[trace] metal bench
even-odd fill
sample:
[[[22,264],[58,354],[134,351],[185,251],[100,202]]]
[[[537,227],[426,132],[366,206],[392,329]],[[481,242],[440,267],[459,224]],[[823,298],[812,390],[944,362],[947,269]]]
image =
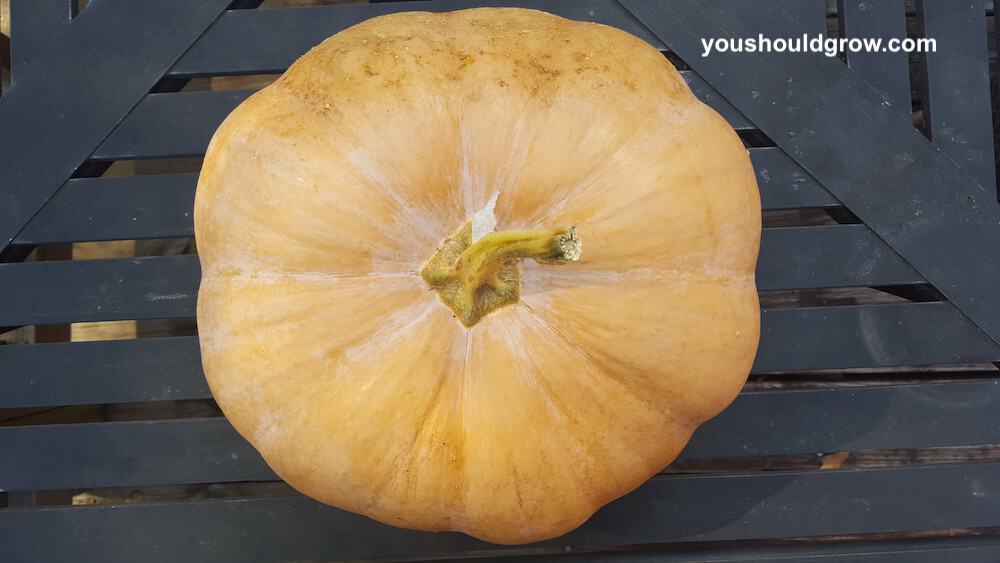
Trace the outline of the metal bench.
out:
[[[192,237],[192,205],[197,173],[107,176],[110,162],[201,156],[216,126],[249,91],[187,91],[189,78],[280,72],[305,50],[338,30],[378,14],[402,10],[449,10],[478,5],[515,5],[613,25],[646,39],[677,64],[697,95],[718,110],[742,134],[757,170],[766,219],[758,276],[764,309],[762,341],[750,384],[729,410],[700,429],[678,463],[564,538],[515,548],[489,545],[458,534],[427,534],[396,529],[313,502],[273,483],[275,476],[217,412],[178,418],[0,425],[0,537],[1,561],[288,561],[372,558],[401,559],[534,556],[565,560],[732,561],[839,558],[870,561],[1000,560],[1000,403],[1000,211],[996,192],[987,31],[993,12],[980,0],[734,2],[682,0],[518,0],[487,2],[443,0],[271,9],[233,0],[94,0],[74,18],[73,0],[12,0],[12,86],[0,99],[0,328],[106,321],[193,318],[200,270],[195,255],[89,260],[25,260],[34,248],[75,242]],[[208,401],[195,335],[80,342],[21,343],[0,346],[0,415],[43,407]],[[937,53],[922,56],[852,53],[844,61],[815,54],[715,54],[702,58],[700,38],[835,33],[852,37],[903,37],[909,23],[937,41]],[[237,496],[76,506],[44,500],[46,492],[220,484],[249,483]]]

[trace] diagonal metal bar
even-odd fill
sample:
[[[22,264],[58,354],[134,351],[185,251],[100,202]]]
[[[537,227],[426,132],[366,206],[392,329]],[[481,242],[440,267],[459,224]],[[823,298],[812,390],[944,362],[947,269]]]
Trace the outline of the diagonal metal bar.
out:
[[[897,108],[886,105],[877,91],[838,60],[814,53],[715,53],[702,58],[702,39],[717,37],[789,37],[799,28],[795,17],[775,3],[749,5],[721,0],[663,0],[659,2],[619,0],[621,4],[819,181],[952,302],[968,318],[1000,345],[1000,332],[1000,212],[993,193],[977,183],[908,123],[898,119]]]
[[[4,250],[18,233],[150,89],[227,7],[231,0],[102,0],[87,8],[39,54],[0,101],[0,251]]]

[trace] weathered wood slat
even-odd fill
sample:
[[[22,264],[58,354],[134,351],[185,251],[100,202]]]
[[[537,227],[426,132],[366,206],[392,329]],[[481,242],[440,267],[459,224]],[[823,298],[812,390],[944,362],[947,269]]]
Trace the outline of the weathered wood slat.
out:
[[[1000,358],[1000,347],[965,319],[951,303],[910,303],[901,305],[884,305],[765,310],[762,315],[762,329],[761,342],[754,366],[755,372],[793,371],[826,367],[851,368],[935,364],[988,363]]]
[[[0,286],[6,289],[0,296],[0,326],[72,322],[189,317],[194,316],[200,269],[196,255],[142,258],[0,264]]]
[[[789,454],[888,449],[907,449],[967,445],[986,445],[1000,443],[1000,379],[983,381],[939,384],[922,384],[881,387],[770,391],[743,394],[724,412],[701,427],[680,457],[686,459]]]
[[[658,543],[893,532],[902,530],[987,527],[1000,525],[995,499],[1000,493],[1000,463],[982,463],[845,471],[819,471],[803,473],[768,473],[739,476],[666,476],[653,479],[634,492],[600,510],[579,529],[563,537],[534,546],[551,548],[635,545]],[[48,560],[110,563],[141,560],[202,562],[235,561],[243,562],[403,556],[413,557],[505,549],[452,533],[427,534],[388,527],[361,516],[326,507],[304,497],[277,498],[37,509],[0,509],[0,544],[14,561]]]
[[[1000,443],[1000,380],[869,388],[755,392],[741,395],[726,411],[700,428],[680,458],[685,459],[775,455],[882,449],[907,449],[949,446],[986,445]],[[0,451],[18,452],[18,456],[0,456],[0,490],[31,490],[269,480],[277,479],[253,448],[236,433],[224,418],[0,427]]]
[[[131,340],[0,346],[0,408],[8,408],[193,399],[208,398],[210,394],[201,369],[197,337],[168,337]]]
[[[870,85],[878,91],[885,101],[900,110],[900,119],[911,120],[911,100],[908,55],[904,53],[849,52],[845,54],[848,65]],[[843,38],[903,38],[907,36],[904,0],[882,0],[876,3],[864,0],[838,0],[838,15]]]
[[[224,418],[206,418],[153,421],[67,424],[63,425],[0,427],[0,451],[18,452],[17,456],[5,456],[0,463],[0,490],[37,490],[94,487],[185,484],[236,481],[277,480],[275,476],[252,447],[242,439]]]
[[[921,283],[925,280],[900,258],[864,225],[849,225],[775,228],[763,230],[761,251],[757,266],[757,287],[762,290],[798,288],[839,287],[876,285],[900,285]],[[871,283],[877,279],[888,283]]]
[[[923,35],[937,40],[937,51],[924,56],[926,76],[924,98],[925,121],[934,145],[954,160],[963,170],[996,199],[996,177],[992,122],[986,117],[991,115],[991,101],[986,16],[983,0],[969,0],[965,2],[942,2],[935,0],[920,0],[917,4],[923,26]]]
[[[11,0],[10,5],[11,28],[12,42],[10,59],[12,79],[16,80],[34,58],[39,55],[70,22],[74,9],[75,0]]]
[[[550,0],[504,0],[471,2],[458,0],[433,0],[421,2],[406,2],[323,7],[288,8],[274,11],[231,11],[224,14],[169,71],[170,76],[189,76],[281,72],[309,49],[335,33],[369,18],[388,13],[403,11],[447,11],[478,6],[509,6],[542,9],[568,18],[596,22],[617,27],[640,37],[662,50],[663,45],[613,0],[575,0],[569,3]]]
[[[102,160],[114,160],[146,158],[186,157],[203,155],[213,134],[228,114],[254,92],[244,91],[161,93],[148,94],[96,150],[91,158]]]
[[[192,316],[200,275],[198,257],[190,255],[126,259],[0,264],[0,286],[11,289],[0,296],[0,326],[72,322],[181,317]],[[848,286],[893,285],[920,283],[923,279],[890,251],[862,225],[838,225],[834,226],[796,227],[764,230],[757,276],[758,287],[765,290]]]
[[[169,174],[161,175],[71,179],[60,189],[49,203],[32,220],[15,240],[16,244],[45,244],[70,242],[180,237],[193,237],[193,206],[197,174]]]
[[[810,36],[825,35],[827,30],[826,0],[796,0],[792,2],[786,2],[782,8],[795,18],[800,25],[793,29],[787,30],[787,36],[795,36],[805,33]]]
[[[16,244],[45,244],[88,241],[180,237],[193,237],[192,211],[197,174],[171,174],[165,175],[71,179],[28,225],[15,240]],[[773,147],[749,149],[761,191],[762,205],[765,210],[836,206],[840,203],[781,150]]]
[[[254,92],[249,90],[240,91],[161,93],[148,94],[92,155],[93,160],[111,160],[197,156],[204,154],[212,135],[228,114]],[[697,95],[721,114],[737,130],[753,129],[750,123],[701,79],[688,70],[681,73]]]
[[[756,171],[758,185],[761,193],[762,206],[764,210],[839,206],[840,202],[835,198],[781,149],[774,147],[748,149]]]

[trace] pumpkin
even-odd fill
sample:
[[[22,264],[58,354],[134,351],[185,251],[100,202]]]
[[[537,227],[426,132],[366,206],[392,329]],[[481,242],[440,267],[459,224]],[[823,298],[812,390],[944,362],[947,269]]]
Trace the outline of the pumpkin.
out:
[[[282,479],[311,498],[397,526],[428,531],[458,530],[490,542],[516,544],[551,538],[575,529],[600,507],[641,485],[677,457],[695,428],[730,404],[746,380],[759,339],[759,308],[753,279],[760,231],[760,198],[746,149],[725,120],[694,97],[682,78],[657,50],[624,31],[525,9],[473,9],[447,13],[403,13],[374,18],[334,35],[296,61],[277,81],[249,98],[226,119],[211,141],[197,188],[195,221],[202,271],[198,311],[203,367],[212,391],[228,419]]]

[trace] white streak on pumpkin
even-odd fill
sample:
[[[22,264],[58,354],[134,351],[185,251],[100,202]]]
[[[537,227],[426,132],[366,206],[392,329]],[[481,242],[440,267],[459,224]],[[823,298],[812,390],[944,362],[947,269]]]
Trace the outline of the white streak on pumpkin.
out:
[[[473,214],[471,219],[472,225],[472,242],[474,242],[496,229],[497,222],[494,210],[500,193],[495,193],[485,206]]]
[[[442,231],[438,224],[438,222],[432,214],[414,205],[401,196],[394,186],[389,176],[369,150],[359,148],[348,152],[348,159],[362,175],[366,179],[374,183],[388,194],[397,207],[396,221],[397,225],[405,225],[409,229],[420,231],[423,238],[429,241],[437,241]]]
[[[474,176],[472,172],[472,167],[470,155],[474,149],[471,146],[470,133],[467,128],[461,127],[460,131],[461,149],[461,165],[459,189],[463,196],[465,212],[468,217],[474,214],[473,210],[480,206],[477,202],[481,200],[484,196],[485,188],[485,180],[481,177]]]
[[[397,344],[410,337],[416,329],[425,324],[429,315],[441,306],[435,300],[427,300],[422,302],[418,302],[413,306],[399,310],[388,316],[378,330],[372,334],[362,343],[344,350],[343,358],[348,362],[355,363],[373,361],[382,351],[393,349]],[[338,366],[338,376],[340,371]]]

